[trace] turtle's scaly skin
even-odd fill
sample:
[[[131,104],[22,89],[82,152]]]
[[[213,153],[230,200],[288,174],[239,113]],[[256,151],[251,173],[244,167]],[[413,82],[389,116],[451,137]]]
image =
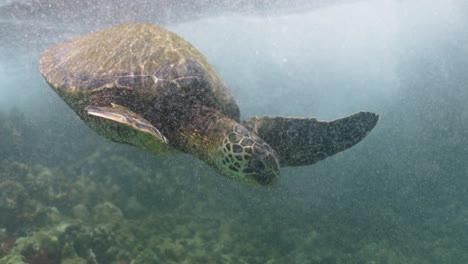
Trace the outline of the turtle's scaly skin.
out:
[[[132,145],[158,154],[174,152],[174,149],[197,156],[218,170],[221,174],[238,181],[270,186],[275,182],[279,174],[279,163],[274,151],[269,145],[239,123],[239,108],[222,81],[200,52],[179,36],[156,25],[138,23],[140,24],[125,24],[85,35],[52,47],[46,50],[40,62],[41,72],[49,84],[76,113],[95,131],[111,140]],[[242,146],[244,155],[234,152],[234,146]],[[240,142],[237,136],[252,140]],[[231,139],[236,132],[236,138]]]
[[[265,167],[263,160],[257,158],[253,153],[258,153],[266,150],[266,158],[271,159],[268,163],[275,163],[279,161],[273,159],[276,157],[275,151],[264,141],[255,134],[239,124],[234,125],[232,131],[223,139],[223,144],[220,148],[223,155],[219,155],[218,157],[225,157],[222,159],[217,159],[217,162],[221,162],[224,166],[223,167],[227,166],[231,170],[241,172],[244,174],[251,174],[255,173],[254,168],[261,170],[266,172],[263,179],[258,177],[248,177],[250,178],[254,178],[258,181],[265,181],[261,184],[272,184],[269,182],[275,173],[274,168]],[[249,162],[253,163],[253,166],[248,166]]]

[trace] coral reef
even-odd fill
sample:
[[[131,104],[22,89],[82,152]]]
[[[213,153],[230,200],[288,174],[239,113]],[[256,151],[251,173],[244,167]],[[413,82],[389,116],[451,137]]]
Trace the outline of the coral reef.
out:
[[[0,218],[0,264],[70,264],[225,263],[452,263],[468,262],[466,247],[468,239],[455,230],[465,230],[468,211],[463,203],[453,203],[447,207],[442,207],[416,225],[411,224],[411,215],[405,215],[390,208],[373,207],[370,203],[365,209],[353,208],[340,197],[342,191],[323,190],[327,195],[320,195],[320,188],[314,190],[313,202],[305,204],[298,188],[285,193],[284,189],[260,189],[237,185],[217,176],[201,162],[183,155],[166,158],[155,157],[130,148],[105,141],[96,144],[94,149],[81,152],[68,151],[58,144],[53,151],[60,152],[46,156],[26,154],[32,149],[38,150],[43,143],[30,139],[42,134],[19,113],[0,113]],[[58,155],[67,164],[53,162]]]

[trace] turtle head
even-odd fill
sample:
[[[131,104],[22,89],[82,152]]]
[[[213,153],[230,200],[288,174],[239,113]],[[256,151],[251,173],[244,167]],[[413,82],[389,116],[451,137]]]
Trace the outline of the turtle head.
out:
[[[255,134],[240,124],[235,124],[230,132],[226,133],[221,146],[219,146],[219,151],[223,153],[218,154],[219,158],[215,165],[221,172],[224,175],[237,181],[262,186],[271,186],[276,182],[279,176],[279,163],[275,151],[263,140]]]

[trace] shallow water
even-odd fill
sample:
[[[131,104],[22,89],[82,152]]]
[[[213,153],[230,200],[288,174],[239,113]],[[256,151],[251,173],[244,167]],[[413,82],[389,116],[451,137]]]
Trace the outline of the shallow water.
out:
[[[61,24],[36,16],[33,21],[17,18],[0,19],[0,28],[4,33],[0,48],[0,241],[5,245],[14,239],[17,243],[0,249],[0,263],[12,263],[13,255],[21,253],[26,263],[88,263],[468,263],[468,231],[468,105],[468,6],[461,1],[395,1],[388,0],[379,2],[361,1],[296,12],[237,12],[198,19],[161,21],[147,16],[143,20],[161,23],[182,36],[203,52],[238,100],[244,119],[254,115],[316,116],[321,119],[334,119],[362,110],[377,112],[381,117],[380,122],[367,138],[352,148],[311,166],[281,169],[282,177],[275,188],[264,189],[241,185],[219,176],[205,164],[188,155],[157,157],[130,147],[109,142],[88,129],[47,85],[39,73],[37,63],[44,49],[49,45],[120,20],[108,15],[103,23]],[[35,241],[40,241],[40,249],[30,249]]]

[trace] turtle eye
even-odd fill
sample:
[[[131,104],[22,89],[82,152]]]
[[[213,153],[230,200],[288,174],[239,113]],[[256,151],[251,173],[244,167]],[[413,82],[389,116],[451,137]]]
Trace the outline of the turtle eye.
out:
[[[263,186],[272,185],[277,179],[279,175],[279,168],[277,160],[273,152],[269,152],[267,149],[260,145],[256,150],[252,156],[251,160],[249,164],[249,169],[252,171],[251,176],[257,183]]]
[[[251,163],[253,164],[253,168],[255,171],[260,173],[264,171],[265,169],[265,165],[261,160],[257,159],[256,159]]]

